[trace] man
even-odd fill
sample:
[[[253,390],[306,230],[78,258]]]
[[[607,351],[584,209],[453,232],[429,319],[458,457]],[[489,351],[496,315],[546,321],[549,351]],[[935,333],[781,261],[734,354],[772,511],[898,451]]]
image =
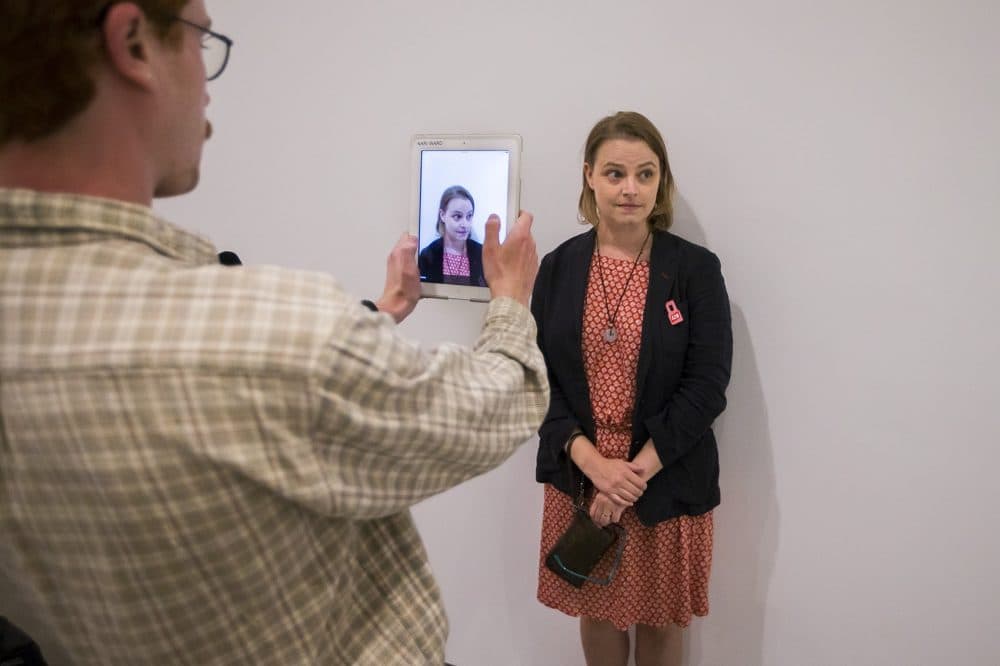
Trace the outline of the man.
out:
[[[545,412],[549,390],[527,302],[538,263],[527,214],[520,216],[501,247],[495,217],[488,224],[483,266],[493,295],[480,337],[472,350],[449,346],[427,352],[399,337],[393,324],[410,314],[419,296],[414,239],[404,236],[390,254],[385,290],[373,314],[323,275],[271,268],[221,266],[208,242],[154,217],[148,208],[154,197],[179,194],[195,188],[203,141],[208,137],[206,80],[222,72],[231,42],[212,30],[203,0],[141,0],[106,4],[95,0],[7,0],[0,5],[0,398],[0,583],[17,592],[18,608],[0,608],[37,637],[43,649],[78,664],[442,664],[446,628],[441,601],[408,509],[416,502],[497,466],[534,433]]]

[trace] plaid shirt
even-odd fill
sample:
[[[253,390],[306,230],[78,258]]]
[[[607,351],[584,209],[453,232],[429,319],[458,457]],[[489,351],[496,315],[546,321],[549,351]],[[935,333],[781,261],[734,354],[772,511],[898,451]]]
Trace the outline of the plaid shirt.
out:
[[[429,351],[400,338],[389,315],[371,313],[324,275],[269,267],[220,267],[211,244],[154,217],[148,208],[86,197],[0,189],[0,571],[46,622],[45,633],[78,664],[442,664],[447,625],[436,586],[408,507],[500,464],[536,430],[547,408],[548,384],[529,310],[509,298],[491,302],[481,335],[472,349],[448,344]]]

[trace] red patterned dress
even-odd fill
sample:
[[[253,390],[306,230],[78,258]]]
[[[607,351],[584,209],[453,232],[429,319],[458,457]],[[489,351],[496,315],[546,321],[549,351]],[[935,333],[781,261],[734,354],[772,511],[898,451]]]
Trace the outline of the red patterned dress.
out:
[[[542,603],[567,614],[609,621],[621,631],[636,623],[660,627],[675,624],[686,628],[693,615],[703,616],[708,614],[708,586],[712,555],[713,524],[711,512],[696,517],[682,516],[648,527],[640,523],[633,508],[626,509],[620,522],[626,533],[626,543],[620,569],[610,585],[602,586],[587,582],[578,590],[544,567],[545,556],[569,525],[573,515],[573,499],[546,483],[540,554],[541,560],[537,596]],[[639,262],[629,282],[633,261],[594,256],[590,270],[584,310],[582,350],[595,422],[598,451],[605,457],[626,458],[629,451],[637,365],[649,271],[649,262]],[[612,314],[620,296],[622,300],[615,322],[619,337],[611,344],[602,338],[609,321],[597,261],[601,263]],[[613,547],[590,576],[605,578],[615,555]]]
[[[470,284],[471,266],[468,256],[455,254],[445,251],[443,255],[443,271],[444,283],[449,284]]]

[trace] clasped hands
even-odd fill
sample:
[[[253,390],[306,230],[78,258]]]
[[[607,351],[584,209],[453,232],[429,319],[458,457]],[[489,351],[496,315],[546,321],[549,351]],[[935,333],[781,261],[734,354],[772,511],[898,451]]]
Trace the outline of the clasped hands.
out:
[[[636,463],[620,459],[610,459],[602,457],[591,462],[588,476],[597,490],[591,502],[589,512],[591,518],[600,527],[619,522],[624,511],[640,498],[647,486],[642,477],[643,468]]]

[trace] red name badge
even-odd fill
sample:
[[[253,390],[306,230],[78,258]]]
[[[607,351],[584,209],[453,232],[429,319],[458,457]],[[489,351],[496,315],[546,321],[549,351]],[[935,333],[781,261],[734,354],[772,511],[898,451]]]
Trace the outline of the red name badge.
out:
[[[682,313],[678,308],[674,300],[669,300],[665,305],[670,325],[676,325],[683,322],[684,320]]]

